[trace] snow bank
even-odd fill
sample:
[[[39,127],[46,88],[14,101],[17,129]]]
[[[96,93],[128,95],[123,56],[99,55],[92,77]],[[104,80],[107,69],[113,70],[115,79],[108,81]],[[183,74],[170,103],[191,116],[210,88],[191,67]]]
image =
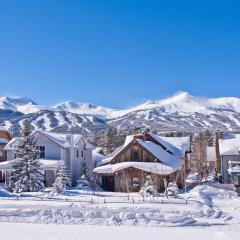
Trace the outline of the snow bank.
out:
[[[0,189],[0,198],[7,198],[16,197],[16,195],[12,193],[11,193],[8,191],[4,189]]]
[[[108,196],[111,198],[115,196],[115,202],[111,203],[103,203],[108,197],[104,194],[104,199],[100,196],[91,196],[102,200],[102,203],[93,204],[90,202],[71,202],[70,198],[67,202],[61,201],[34,201],[25,199],[8,201],[0,199],[0,222],[15,222],[49,224],[67,224],[71,225],[75,224],[82,225],[129,226],[148,226],[169,227],[176,226],[180,227],[187,226],[204,226],[224,224],[228,224],[233,217],[236,210],[240,208],[240,203],[234,192],[221,189],[217,189],[206,185],[196,187],[188,193],[178,195],[178,198],[188,200],[185,205],[185,201],[178,203],[172,203],[164,199],[166,203],[161,203],[161,197],[154,198],[154,201],[141,203],[134,202],[116,203],[117,199],[121,198],[118,193],[112,193]],[[228,212],[224,208],[227,204],[232,210]],[[240,218],[239,214],[235,214],[236,218],[238,222]],[[85,195],[77,196],[82,199],[88,197]],[[13,195],[5,191],[7,195]]]

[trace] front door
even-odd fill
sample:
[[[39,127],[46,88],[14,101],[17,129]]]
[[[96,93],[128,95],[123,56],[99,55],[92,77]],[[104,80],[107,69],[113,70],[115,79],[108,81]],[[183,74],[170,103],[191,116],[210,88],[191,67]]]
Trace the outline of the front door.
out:
[[[102,186],[104,190],[114,192],[115,190],[115,177],[113,176],[103,176],[102,179]]]

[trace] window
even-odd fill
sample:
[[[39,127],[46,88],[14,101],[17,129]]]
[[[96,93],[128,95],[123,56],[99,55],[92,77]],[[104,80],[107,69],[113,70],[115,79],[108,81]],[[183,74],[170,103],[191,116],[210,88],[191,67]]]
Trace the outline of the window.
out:
[[[40,153],[40,158],[45,158],[45,146],[38,146],[37,148],[39,149]]]
[[[139,179],[137,178],[133,178],[133,186],[135,187],[139,186]]]
[[[133,153],[133,160],[135,161],[139,161],[139,152],[136,150],[134,150]]]
[[[84,151],[82,150],[81,152],[81,156],[84,157]]]
[[[77,159],[79,156],[79,151],[77,149]]]

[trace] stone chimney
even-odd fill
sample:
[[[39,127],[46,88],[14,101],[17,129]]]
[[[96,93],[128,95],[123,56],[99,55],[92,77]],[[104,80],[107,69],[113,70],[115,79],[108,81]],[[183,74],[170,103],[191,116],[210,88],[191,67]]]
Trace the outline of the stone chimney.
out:
[[[220,139],[224,139],[224,132],[219,130],[216,132],[215,133],[215,142],[216,158],[216,169],[217,173],[221,173],[221,159],[220,150],[219,141]]]

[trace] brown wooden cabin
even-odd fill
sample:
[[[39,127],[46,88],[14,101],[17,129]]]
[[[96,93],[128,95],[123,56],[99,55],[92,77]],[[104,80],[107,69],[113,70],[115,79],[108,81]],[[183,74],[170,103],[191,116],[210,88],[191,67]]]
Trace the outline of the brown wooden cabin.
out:
[[[11,133],[4,129],[5,128],[0,127],[0,162],[6,161],[7,159],[7,153],[4,149],[4,148],[6,145],[12,138]],[[4,181],[5,179],[4,173],[1,170],[0,172],[0,182]]]
[[[157,156],[150,150],[139,143],[138,139],[154,143],[156,148],[157,147],[161,148],[161,151],[165,151],[167,155],[172,155],[173,157],[173,152],[164,145],[158,141],[150,134],[146,132],[132,136],[131,140],[127,139],[124,145],[113,153],[109,155],[109,162],[102,165],[98,168],[94,169],[94,171],[97,175],[101,177],[102,183],[102,188],[107,191],[126,192],[130,191],[133,192],[138,192],[145,182],[145,177],[150,174],[157,187],[157,190],[160,192],[164,191],[164,177],[168,182],[173,181],[179,182],[178,183],[181,188],[183,185],[183,180],[185,176],[185,170],[184,166],[187,166],[187,162],[186,153],[182,159],[176,157],[176,161],[182,161],[183,163],[182,168],[171,173],[165,174],[159,174],[152,172],[150,172],[130,166],[120,170],[113,173],[102,173],[97,169],[101,169],[101,166],[109,166],[120,163],[129,162],[164,163],[164,159],[161,159]]]

